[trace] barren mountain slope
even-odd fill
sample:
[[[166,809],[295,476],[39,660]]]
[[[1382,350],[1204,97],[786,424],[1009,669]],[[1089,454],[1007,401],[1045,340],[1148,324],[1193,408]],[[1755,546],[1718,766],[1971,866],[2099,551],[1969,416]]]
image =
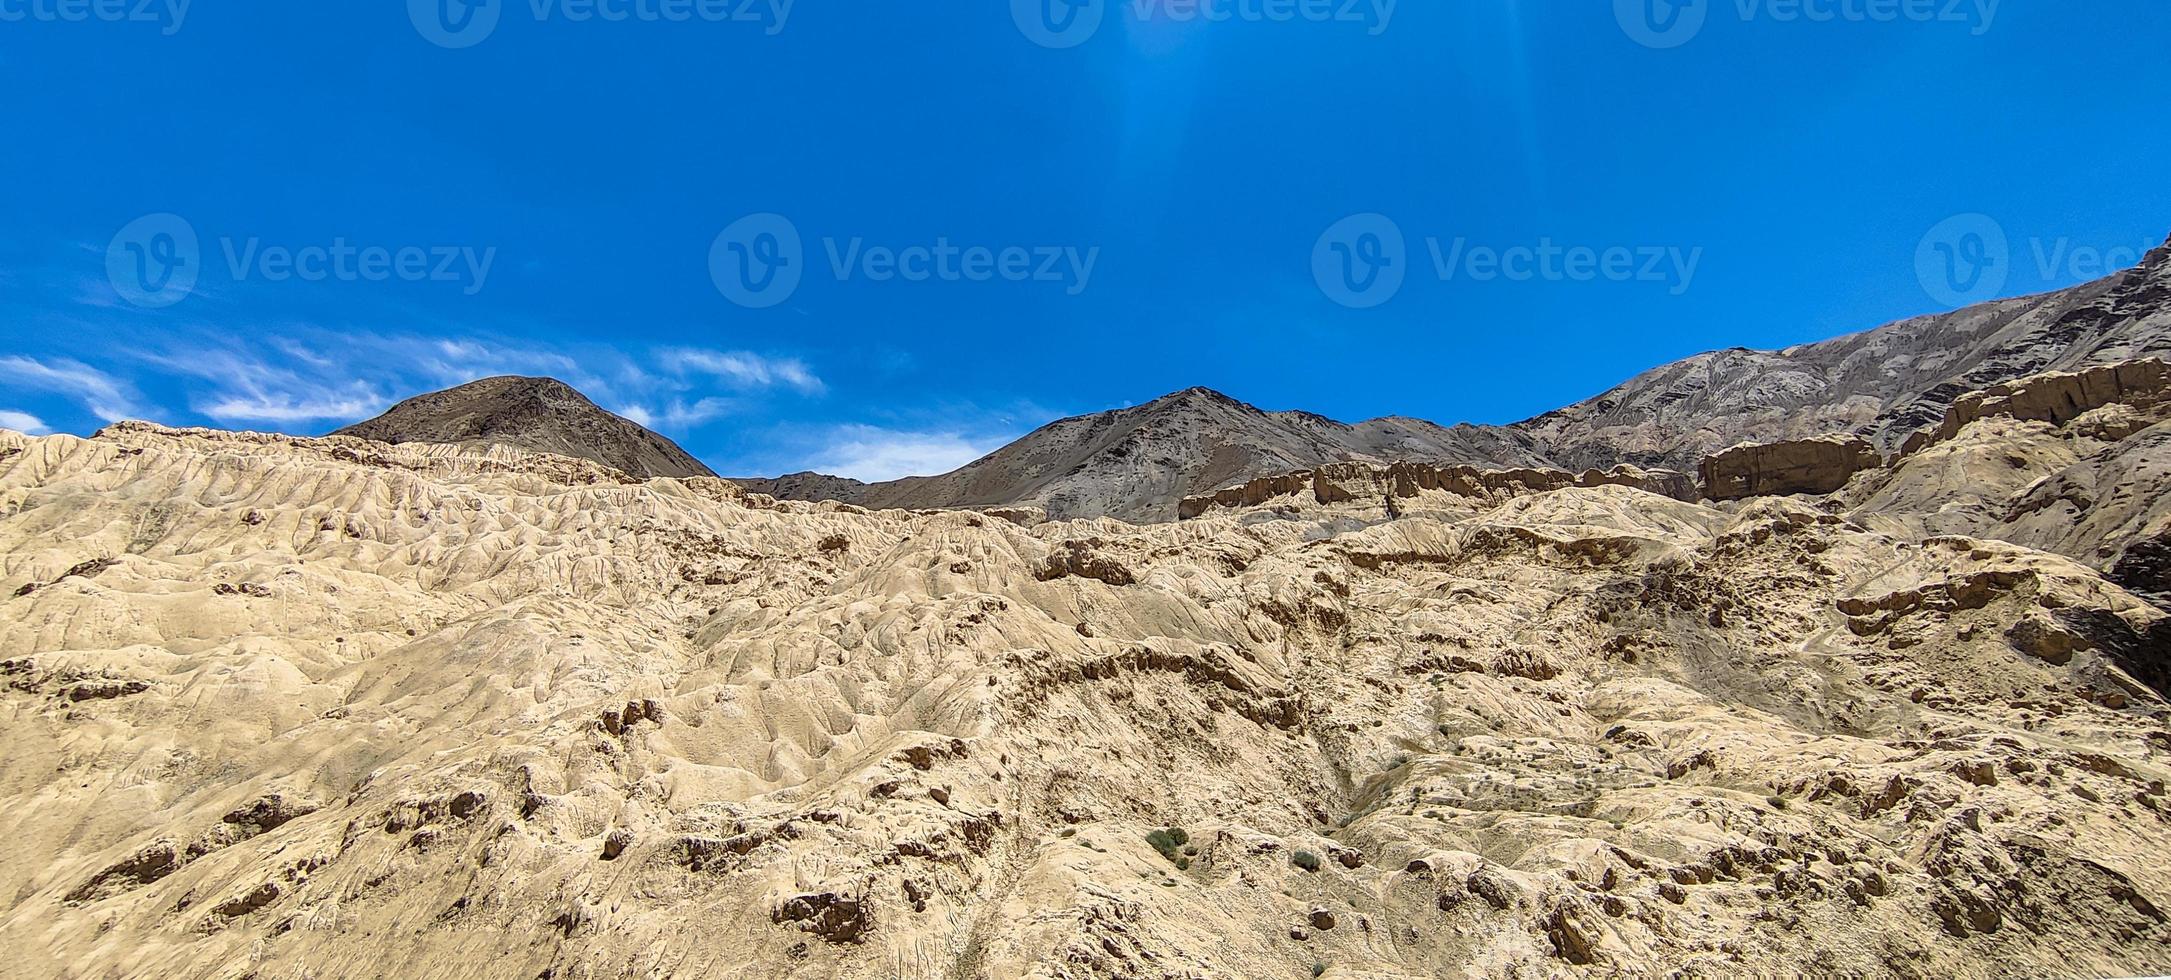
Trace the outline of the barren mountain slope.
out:
[[[603,410],[563,382],[544,378],[496,377],[408,399],[377,418],[339,430],[336,434],[393,443],[430,443],[484,447],[495,445],[596,461],[639,477],[714,476],[704,465],[668,439],[633,422]]]
[[[1835,433],[1858,433],[1889,452],[1917,429],[1937,423],[1958,395],[2033,374],[2171,354],[2171,244],[2133,270],[2073,289],[1908,320],[1850,336],[1775,352],[1738,349],[1704,354],[1650,371],[1594,399],[1509,427],[1439,425],[1412,419],[1382,419],[1349,426],[1302,412],[1265,413],[1203,388],[1175,394],[1142,407],[1059,421],[951,475],[872,485],[812,474],[745,482],[750,489],[790,499],[832,499],[878,506],[922,508],[1044,505],[1057,517],[1115,516],[1135,521],[1171,520],[1178,499],[1283,472],[1354,460],[1610,469],[1619,464],[1694,472],[1700,459],[1742,442],[1768,443]]]
[[[1512,427],[1541,443],[1559,464],[1570,468],[1607,467],[1621,462],[1646,467],[1693,468],[1699,458],[1740,442],[1770,442],[1834,432],[1856,432],[1891,450],[1915,430],[1937,422],[1957,395],[2028,375],[2171,353],[2171,244],[2150,253],[2141,266],[2097,282],[2040,296],[1998,301],[1945,314],[1916,318],[1858,334],[1775,352],[1735,350],[1705,354],[1653,370],[1597,398]]]
[[[1380,419],[1353,426],[1303,412],[1265,412],[1208,389],[1194,388],[1133,408],[1057,421],[952,474],[873,485],[838,483],[808,474],[776,481],[744,481],[749,490],[789,497],[842,500],[873,507],[926,509],[1013,505],[1040,506],[1057,519],[1113,516],[1134,521],[1173,521],[1181,498],[1269,474],[1336,461],[1414,459],[1439,462],[1529,465],[1543,460],[1528,445],[1498,431],[1466,427],[1450,429],[1411,419]]]
[[[2171,538],[2171,364],[2151,358],[2073,372],[2045,373],[1961,396],[1942,424],[1919,435],[1890,468],[1864,474],[1835,496],[1833,503],[1851,516],[1913,534],[1949,533],[1991,537],[2062,554],[2112,574],[2134,547]],[[2170,581],[2144,591],[2165,592]]]
[[[2069,560],[2000,543],[1888,536],[1797,501],[1757,500],[1719,510],[1614,485],[1436,501],[1392,521],[1372,501],[1210,514],[1182,524],[1044,523],[777,502],[710,480],[636,482],[577,460],[120,426],[98,439],[0,437],[0,865],[0,972],[17,976],[334,977],[1327,978],[1613,974],[2148,974],[2171,970],[2166,615]]]

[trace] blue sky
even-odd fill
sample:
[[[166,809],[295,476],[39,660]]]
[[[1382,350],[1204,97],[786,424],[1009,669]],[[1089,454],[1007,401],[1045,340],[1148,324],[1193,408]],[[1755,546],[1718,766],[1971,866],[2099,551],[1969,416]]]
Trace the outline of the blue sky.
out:
[[[354,4],[155,0],[93,10],[87,0],[1,0],[0,426],[85,433],[116,417],[320,434],[405,396],[494,373],[553,374],[675,438],[723,472],[754,475],[812,468],[871,478],[944,470],[1054,417],[1116,407],[1202,383],[1270,408],[1508,423],[1597,393],[1647,367],[1711,348],[1789,346],[1980,298],[2093,279],[2171,234],[2169,7],[2157,0],[1734,0],[1605,2],[1212,0],[1207,18],[1180,0],[1108,0],[1044,18],[1038,2],[787,3],[782,0],[435,0]]]

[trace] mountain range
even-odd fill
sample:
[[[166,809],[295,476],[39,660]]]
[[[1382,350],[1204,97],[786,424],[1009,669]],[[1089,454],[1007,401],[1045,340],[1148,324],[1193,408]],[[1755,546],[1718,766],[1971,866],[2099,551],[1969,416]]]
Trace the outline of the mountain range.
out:
[[[1850,433],[1889,453],[1913,433],[1939,422],[1960,395],[2027,376],[2171,354],[2171,242],[2132,269],[2073,288],[1901,321],[1869,331],[1778,351],[1735,349],[1703,354],[1648,371],[1595,398],[1514,425],[1445,425],[1397,416],[1349,424],[1303,411],[1265,411],[1205,387],[1181,391],[1135,407],[1058,420],[952,473],[872,484],[819,473],[734,480],[749,490],[783,499],[832,500],[878,508],[1038,507],[1054,519],[1112,517],[1138,522],[1174,521],[1183,498],[1272,475],[1340,462],[1402,462],[1588,470],[1619,466],[1694,471],[1703,459],[1735,445]],[[638,476],[710,475],[708,468],[665,438],[598,408],[567,386],[547,379],[497,378],[411,400],[342,434],[393,442],[493,443],[590,459]]]

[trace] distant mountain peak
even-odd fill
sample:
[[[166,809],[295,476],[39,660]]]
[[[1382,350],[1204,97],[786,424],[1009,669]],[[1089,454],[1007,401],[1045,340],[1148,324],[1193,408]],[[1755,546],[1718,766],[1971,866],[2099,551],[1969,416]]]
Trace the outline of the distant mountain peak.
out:
[[[1211,404],[1257,410],[1248,404],[1215,389],[1203,386],[1195,386],[1168,394],[1147,403],[1147,407],[1181,404]]]
[[[416,442],[474,446],[500,445],[527,451],[551,453],[599,462],[640,478],[714,476],[708,468],[670,440],[627,419],[604,410],[567,383],[548,377],[498,376],[410,398],[374,419],[341,429],[336,434],[396,444]]]

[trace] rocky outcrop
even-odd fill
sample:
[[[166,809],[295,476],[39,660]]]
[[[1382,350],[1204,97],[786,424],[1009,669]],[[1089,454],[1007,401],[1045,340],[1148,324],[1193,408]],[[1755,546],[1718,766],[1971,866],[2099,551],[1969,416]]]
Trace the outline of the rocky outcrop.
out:
[[[1831,493],[1840,489],[1857,473],[1883,466],[1883,459],[1869,442],[1857,437],[1833,436],[1771,444],[1738,446],[1704,460],[1700,468],[1704,495],[1714,500],[1738,500],[1752,497]]]
[[[2133,543],[2125,549],[2113,566],[2108,577],[2127,590],[2150,598],[2160,606],[2171,608],[2171,530]]]
[[[1630,467],[1576,474],[1548,469],[1486,469],[1464,466],[1438,466],[1402,461],[1384,467],[1359,463],[1338,464],[1266,477],[1212,493],[1185,498],[1179,509],[1180,519],[1189,520],[1219,509],[1255,507],[1283,497],[1306,496],[1318,504],[1417,498],[1427,491],[1443,492],[1482,502],[1573,487],[1627,486],[1686,502],[1697,500],[1695,483],[1685,474],[1671,471],[1646,471]]]
[[[1966,394],[1957,399],[1938,427],[1917,433],[1908,439],[1902,454],[1912,454],[1928,446],[1952,439],[1968,425],[1993,415],[2065,426],[2096,410],[2121,404],[2147,417],[2171,405],[2171,364],[2154,358],[2099,366],[2076,372],[2055,372],[2037,375]]]
[[[635,477],[714,477],[710,469],[667,438],[601,408],[565,383],[549,378],[497,377],[411,398],[374,419],[339,430],[336,434],[392,444],[429,443],[474,447],[497,446],[595,461]]]

